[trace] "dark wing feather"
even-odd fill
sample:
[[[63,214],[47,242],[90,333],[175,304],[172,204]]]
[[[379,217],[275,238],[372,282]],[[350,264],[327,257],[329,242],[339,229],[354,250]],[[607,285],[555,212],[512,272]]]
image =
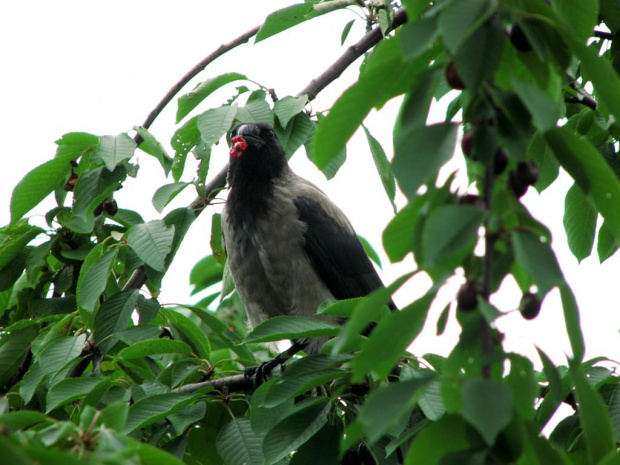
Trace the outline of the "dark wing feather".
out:
[[[384,286],[382,282],[355,233],[344,228],[338,220],[329,215],[317,199],[301,196],[293,200],[298,212],[299,219],[307,226],[304,235],[304,247],[307,257],[318,274],[335,298],[339,300],[365,296],[378,288]]]

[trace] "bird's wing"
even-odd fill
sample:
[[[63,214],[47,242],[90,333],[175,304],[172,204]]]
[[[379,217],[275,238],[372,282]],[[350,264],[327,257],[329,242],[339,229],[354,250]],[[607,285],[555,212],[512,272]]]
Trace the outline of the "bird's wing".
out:
[[[304,241],[303,247],[309,261],[335,298],[339,300],[364,296],[383,285],[347,218],[322,192],[315,188],[311,190],[304,189],[303,193],[292,200],[297,210],[299,219],[304,225],[303,237]]]

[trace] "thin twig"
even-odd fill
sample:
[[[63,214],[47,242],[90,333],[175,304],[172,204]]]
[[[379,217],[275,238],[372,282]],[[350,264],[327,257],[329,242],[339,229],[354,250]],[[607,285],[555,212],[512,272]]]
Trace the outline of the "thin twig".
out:
[[[482,288],[481,297],[488,302],[492,287],[495,239],[495,235],[489,231],[488,219],[485,230],[485,250]],[[489,361],[486,359],[493,350],[493,344],[491,330],[489,324],[485,318],[481,318],[481,346],[483,359],[482,368],[482,376],[487,379],[490,378],[491,368]],[[492,161],[487,167],[484,182],[484,194],[485,206],[488,212],[492,212],[494,176],[494,169]]]
[[[309,101],[313,100],[326,86],[338,78],[346,68],[374,46],[384,37],[379,27],[376,27],[363,36],[358,42],[351,46],[328,68],[319,76],[311,81],[305,88],[298,93],[299,96],[306,94]],[[405,9],[401,7],[395,14],[392,24],[392,30],[402,25],[407,21],[407,17]]]
[[[608,40],[612,40],[614,36],[614,34],[610,32],[606,31],[596,30],[595,28],[594,32],[594,36],[600,38]]]
[[[240,45],[245,43],[256,34],[262,25],[262,24],[249,30],[233,40],[225,44],[220,45],[217,49],[202,60],[183,76],[166,94],[154,109],[150,113],[142,125],[144,128],[148,129],[163,110],[186,84],[198,74],[207,66],[217,58]],[[142,142],[142,138],[139,134],[133,138],[138,146]]]
[[[188,384],[175,389],[174,392],[185,393],[192,393],[207,387],[212,387],[216,390],[224,392],[232,392],[244,390],[252,388],[252,381],[244,376],[246,375],[241,374],[197,383]]]

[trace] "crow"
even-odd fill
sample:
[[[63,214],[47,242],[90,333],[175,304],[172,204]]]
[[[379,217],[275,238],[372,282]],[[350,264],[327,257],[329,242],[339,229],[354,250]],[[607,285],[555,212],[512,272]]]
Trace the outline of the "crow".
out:
[[[232,144],[228,172],[229,192],[221,218],[223,235],[229,270],[241,299],[245,306],[250,326],[254,326],[273,316],[290,315],[323,318],[329,317],[316,315],[317,306],[326,300],[340,300],[365,296],[383,285],[346,215],[316,186],[295,174],[289,166],[285,153],[272,127],[264,122],[245,122],[234,127],[230,135]],[[298,343],[309,354],[317,353],[326,339],[315,338]]]

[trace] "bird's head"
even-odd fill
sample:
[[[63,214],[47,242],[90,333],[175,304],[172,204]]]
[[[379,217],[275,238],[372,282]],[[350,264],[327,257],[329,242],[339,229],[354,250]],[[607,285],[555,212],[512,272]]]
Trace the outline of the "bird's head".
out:
[[[231,146],[230,153],[231,159],[237,159],[243,156],[254,156],[269,152],[280,154],[284,153],[272,127],[269,124],[261,122],[245,122],[237,125],[233,128],[230,135],[231,141]]]
[[[269,124],[261,122],[244,122],[235,126],[230,133],[231,146],[230,151],[230,159],[228,180],[229,184],[239,186],[245,182],[270,181],[282,175],[288,165],[285,153],[272,128]]]

